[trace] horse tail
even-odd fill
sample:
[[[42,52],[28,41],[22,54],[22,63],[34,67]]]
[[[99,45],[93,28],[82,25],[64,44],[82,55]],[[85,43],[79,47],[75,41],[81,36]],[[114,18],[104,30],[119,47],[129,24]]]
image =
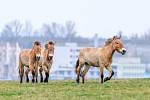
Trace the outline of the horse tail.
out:
[[[22,63],[20,55],[19,56],[19,64],[18,69],[19,67],[19,73],[20,77],[23,77],[24,73],[24,67]]]
[[[79,57],[76,63],[75,70],[76,74],[77,73],[77,69],[79,65]]]

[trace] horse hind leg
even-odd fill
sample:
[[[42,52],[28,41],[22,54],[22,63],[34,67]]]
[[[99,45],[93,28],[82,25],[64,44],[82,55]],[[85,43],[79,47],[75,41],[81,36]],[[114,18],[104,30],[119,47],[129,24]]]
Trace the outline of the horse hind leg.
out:
[[[19,63],[19,71],[20,79],[20,83],[22,83],[24,71],[24,67],[20,61]]]
[[[84,85],[85,77],[85,76],[88,71],[90,67],[90,65],[86,65],[85,64],[84,69],[81,73],[80,75],[82,78],[82,82]]]
[[[79,83],[80,83],[80,78],[81,72],[80,74],[81,70],[81,66],[80,64],[77,68],[77,75],[76,82]]]
[[[76,63],[76,67],[75,68],[77,76],[76,81],[78,83],[80,83],[80,79],[81,73],[80,74],[81,70],[81,69],[84,64],[85,63],[80,63],[85,61],[82,60],[81,58],[79,62],[79,58]]]

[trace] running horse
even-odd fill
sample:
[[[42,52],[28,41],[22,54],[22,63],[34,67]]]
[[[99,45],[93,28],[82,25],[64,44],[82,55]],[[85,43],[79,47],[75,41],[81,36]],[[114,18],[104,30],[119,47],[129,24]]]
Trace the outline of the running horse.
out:
[[[45,44],[45,48],[43,49],[42,50],[42,58],[40,62],[40,66],[39,73],[40,71],[41,82],[43,82],[43,77],[42,72],[44,68],[45,75],[44,82],[48,83],[49,75],[51,67],[53,63],[54,48],[55,43],[53,41],[49,41]]]
[[[40,59],[41,53],[41,45],[39,41],[35,41],[33,45],[33,48],[31,49],[24,49],[20,52],[19,57],[19,71],[20,79],[20,83],[22,83],[22,80],[24,72],[24,66],[28,67],[27,68],[25,73],[26,75],[26,82],[30,82],[29,81],[28,73],[30,72],[31,69],[32,75],[32,80],[33,84],[35,81],[34,77],[36,76],[36,81],[37,83],[38,73],[38,64]]]
[[[116,51],[122,54],[123,56],[126,52],[126,48],[125,50],[123,43],[121,39],[121,34],[118,38],[118,36],[114,36],[114,37],[109,39],[106,41],[104,46],[102,47],[94,48],[90,47],[92,48],[84,48],[80,49],[80,51],[78,59],[76,63],[76,68],[75,68],[77,75],[76,82],[79,83],[80,81],[80,77],[82,77],[82,83],[84,83],[86,73],[87,73],[90,67],[91,66],[95,67],[99,67],[101,79],[101,83],[105,82],[111,79],[114,74],[114,70],[113,72],[111,64],[112,64],[112,59],[113,55],[115,52]],[[109,77],[106,77],[103,81],[104,75],[103,76],[104,71],[104,68],[106,68],[109,72],[110,73]],[[84,65],[84,70],[81,71],[81,70]]]

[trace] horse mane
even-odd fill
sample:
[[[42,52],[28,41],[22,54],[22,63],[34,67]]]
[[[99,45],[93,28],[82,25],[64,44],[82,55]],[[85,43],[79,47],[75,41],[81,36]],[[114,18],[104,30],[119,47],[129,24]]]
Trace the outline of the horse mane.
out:
[[[37,45],[38,46],[42,44],[38,41],[36,41],[35,40],[34,45]]]
[[[112,38],[107,39],[106,43],[105,41],[105,46],[110,45],[108,44],[112,43],[113,40],[120,39],[120,37],[115,36]]]
[[[48,41],[45,45],[45,49],[48,49],[48,43],[50,45],[54,45],[56,44],[52,41]]]
[[[48,41],[48,44],[53,45],[55,44],[54,41]]]

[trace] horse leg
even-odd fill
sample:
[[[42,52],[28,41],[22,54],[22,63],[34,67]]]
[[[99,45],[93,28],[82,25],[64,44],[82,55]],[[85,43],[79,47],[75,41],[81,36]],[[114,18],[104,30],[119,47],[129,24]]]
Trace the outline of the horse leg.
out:
[[[30,71],[29,67],[28,66],[25,73],[26,75],[26,82],[29,83],[29,79],[28,75]]]
[[[82,79],[82,83],[84,84],[85,76],[88,71],[90,67],[89,65],[85,65],[84,67],[85,67],[83,71],[82,71],[80,75],[81,75]]]
[[[22,67],[24,67],[20,61],[19,64],[19,71],[20,79],[20,83],[22,83],[22,80],[24,72],[24,68]]]
[[[35,81],[34,76],[35,78],[35,71],[34,70],[30,71],[32,72],[32,83],[36,82]]]
[[[43,69],[41,65],[39,70],[40,74],[40,78],[41,76],[40,82],[43,82],[43,74],[42,73]]]
[[[110,72],[110,74],[108,78],[107,76],[104,80],[104,82],[105,82],[111,79],[114,74],[114,71],[113,71],[111,66],[105,68]]]
[[[32,73],[32,83],[36,82],[35,81],[34,76],[35,78],[35,74],[34,65],[33,63],[31,66],[30,64],[30,68]]]
[[[50,70],[51,68],[51,63],[48,67],[47,78],[47,82],[48,82]]]
[[[38,64],[36,64],[35,69],[35,71],[36,83],[38,82]]]
[[[81,68],[80,64],[77,68],[77,77],[76,82],[79,83],[80,83],[80,74]]]
[[[104,67],[100,66],[100,73],[101,79],[101,83],[103,83],[104,73],[103,75]]]
[[[47,66],[44,66],[45,77],[44,82],[48,82],[49,73],[48,70]]]

